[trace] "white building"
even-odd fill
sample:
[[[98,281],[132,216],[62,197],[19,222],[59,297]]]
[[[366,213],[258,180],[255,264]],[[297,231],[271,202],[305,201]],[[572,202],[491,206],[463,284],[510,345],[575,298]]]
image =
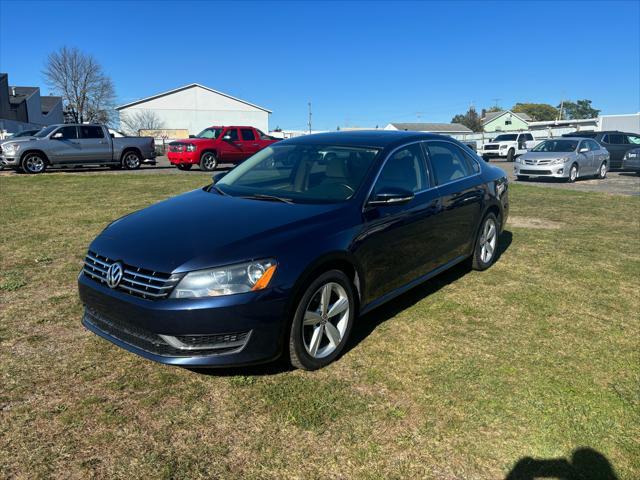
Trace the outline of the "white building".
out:
[[[252,126],[267,133],[268,127],[270,110],[201,85],[195,83],[116,107],[121,123],[130,115],[149,112],[153,113],[164,129],[178,130],[185,129],[191,134],[197,134],[205,128],[211,126],[225,126],[229,125]]]
[[[462,136],[473,133],[471,129],[459,123],[401,123],[393,122],[384,127],[384,130],[416,131],[449,135]]]

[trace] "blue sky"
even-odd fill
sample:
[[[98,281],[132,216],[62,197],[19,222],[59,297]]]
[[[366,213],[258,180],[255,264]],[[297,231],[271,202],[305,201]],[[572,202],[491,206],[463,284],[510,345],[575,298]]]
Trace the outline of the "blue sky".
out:
[[[49,93],[41,73],[47,54],[63,45],[75,46],[95,56],[115,82],[119,104],[194,82],[200,83],[273,110],[269,127],[305,128],[308,101],[313,102],[313,129],[333,129],[337,126],[383,126],[392,121],[450,121],[454,114],[465,111],[472,102],[478,109],[493,105],[496,98],[506,108],[519,101],[558,104],[561,98],[592,98],[594,106],[609,114],[640,112],[640,2],[435,2],[306,2],[213,3],[205,2],[12,2],[0,0],[0,71],[9,73],[11,84],[41,86],[43,93]]]

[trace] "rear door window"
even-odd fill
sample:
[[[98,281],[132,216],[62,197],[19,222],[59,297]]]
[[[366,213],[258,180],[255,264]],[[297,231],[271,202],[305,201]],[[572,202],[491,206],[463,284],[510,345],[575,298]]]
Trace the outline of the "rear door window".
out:
[[[606,143],[617,145],[624,144],[626,143],[626,139],[625,135],[621,134],[608,134],[608,139]]]
[[[447,142],[433,141],[426,144],[437,185],[441,185],[470,176],[479,171],[479,167],[476,162],[467,155],[457,145]]]
[[[252,129],[241,129],[241,136],[243,141],[255,141],[255,135]]]
[[[104,138],[103,128],[96,126],[80,126],[80,132],[81,138],[86,139],[97,139]]]

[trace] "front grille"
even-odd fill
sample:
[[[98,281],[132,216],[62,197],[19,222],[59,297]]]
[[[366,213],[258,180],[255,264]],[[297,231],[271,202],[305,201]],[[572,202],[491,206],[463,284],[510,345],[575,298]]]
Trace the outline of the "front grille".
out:
[[[551,160],[548,159],[538,160],[525,159],[525,164],[530,165],[547,165],[551,163]]]
[[[115,288],[126,292],[132,295],[146,299],[153,300],[166,299],[179,280],[181,276],[168,274],[129,265],[123,264],[123,273],[121,281]],[[117,261],[90,251],[89,251],[85,259],[83,272],[95,281],[107,285],[107,275],[108,269]]]
[[[538,175],[551,175],[553,171],[547,170],[535,170],[521,169],[519,173],[521,174]]]
[[[188,335],[175,337],[190,346],[196,346],[200,344],[210,344],[217,343],[216,348],[192,350],[187,350],[174,347],[170,345],[158,335],[140,327],[130,322],[109,318],[86,306],[84,316],[84,321],[100,330],[108,335],[139,349],[159,356],[176,357],[210,356],[237,352],[243,348],[250,335],[251,331],[216,335]],[[230,347],[224,347],[225,343],[229,343]]]
[[[484,148],[484,150],[497,150],[499,149],[499,145],[485,145]]]
[[[183,144],[170,144],[169,147],[169,151],[174,152],[181,152],[185,151],[186,146]]]

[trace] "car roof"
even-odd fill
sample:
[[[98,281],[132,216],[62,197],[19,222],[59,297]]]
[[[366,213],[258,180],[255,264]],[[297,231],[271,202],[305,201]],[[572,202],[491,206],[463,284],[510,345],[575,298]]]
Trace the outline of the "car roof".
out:
[[[410,141],[427,140],[456,140],[449,136],[413,131],[370,130],[361,130],[359,131],[337,132],[332,132],[313,134],[292,138],[278,143],[294,144],[299,145],[312,144],[368,147],[381,148],[394,147]]]

